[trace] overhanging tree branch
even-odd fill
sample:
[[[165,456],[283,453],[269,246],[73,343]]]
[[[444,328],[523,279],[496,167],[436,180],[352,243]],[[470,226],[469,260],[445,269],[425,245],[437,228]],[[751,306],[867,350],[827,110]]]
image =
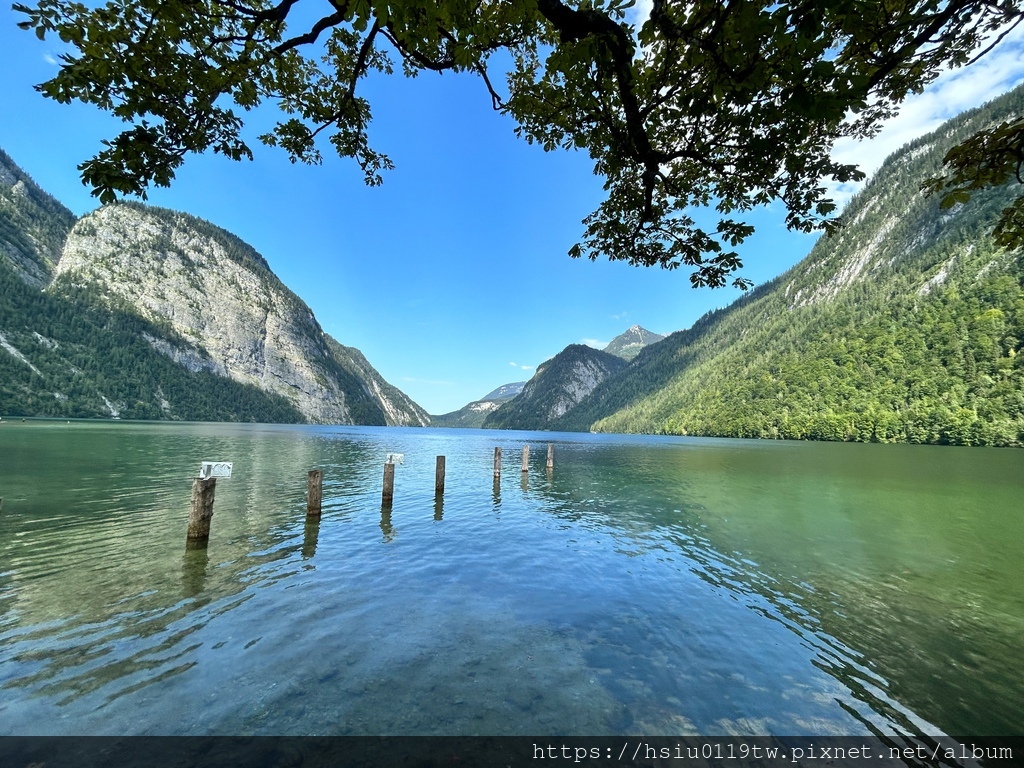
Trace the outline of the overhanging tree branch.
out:
[[[14,6],[40,38],[52,33],[77,50],[39,90],[57,101],[81,100],[111,111],[130,125],[81,170],[104,202],[120,194],[144,194],[148,184],[168,184],[186,155],[211,149],[237,159],[250,156],[234,106],[246,110],[273,99],[286,116],[261,141],[283,147],[294,161],[318,162],[317,138],[326,134],[338,153],[355,159],[373,185],[391,162],[368,145],[369,103],[357,95],[357,82],[371,71],[392,72],[383,45],[398,51],[406,71],[473,72],[483,80],[493,107],[517,121],[517,134],[548,149],[572,147],[588,151],[605,183],[606,200],[584,223],[584,237],[569,253],[623,259],[638,265],[693,266],[695,284],[720,285],[741,266],[734,249],[753,229],[725,215],[778,201],[785,205],[787,225],[804,231],[837,227],[823,181],[846,182],[863,176],[855,167],[832,161],[831,148],[843,136],[867,136],[908,94],[925,86],[945,67],[975,60],[985,39],[1024,18],[1017,0],[654,0],[650,18],[638,31],[626,23],[620,0],[328,0],[330,11],[291,36],[287,29],[299,0],[211,0],[121,0],[93,8],[70,0],[38,0],[35,6]],[[997,178],[985,169],[1011,160],[1005,179],[1021,177],[1021,157],[1004,153],[990,136],[949,160],[955,170],[940,186],[958,200]],[[495,51],[510,54],[506,97],[501,96],[489,68]],[[707,232],[695,226],[687,211],[694,207],[714,208],[723,218]],[[1024,213],[1018,212],[1000,234],[1008,242],[1024,242]],[[1019,141],[1012,132],[1000,138],[1004,145]]]

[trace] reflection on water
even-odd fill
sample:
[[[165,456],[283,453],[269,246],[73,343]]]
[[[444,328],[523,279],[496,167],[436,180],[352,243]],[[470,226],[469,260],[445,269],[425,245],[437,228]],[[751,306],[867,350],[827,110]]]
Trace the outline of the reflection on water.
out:
[[[304,537],[302,549],[302,558],[308,560],[315,556],[319,534],[320,520],[319,516],[314,517],[307,517],[305,522]]]
[[[196,546],[197,542],[188,539],[182,563],[182,585],[184,598],[192,598],[204,591],[206,585],[207,571],[210,560],[207,550],[206,542],[202,542],[205,546]]]
[[[645,734],[1022,733],[1024,686],[1016,672],[1024,652],[1024,599],[1019,588],[1024,452],[440,430],[218,425],[58,424],[39,422],[0,429],[0,496],[7,498],[0,527],[0,733]],[[200,460],[234,460],[234,477],[219,484],[209,547],[189,550],[184,544],[190,483]],[[324,468],[321,520],[305,517],[306,472]],[[381,465],[388,452],[404,453],[391,504],[381,504]],[[433,494],[436,455],[447,455],[445,495]],[[492,477],[494,445],[505,446],[502,480]],[[522,445],[531,445],[530,473],[518,472]],[[546,444],[555,440],[556,468],[545,470]]]

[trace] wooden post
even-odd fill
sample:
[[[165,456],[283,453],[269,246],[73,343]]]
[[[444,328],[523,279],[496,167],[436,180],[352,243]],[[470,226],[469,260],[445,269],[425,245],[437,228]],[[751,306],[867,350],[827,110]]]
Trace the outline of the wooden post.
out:
[[[313,469],[308,472],[307,483],[307,517],[320,517],[322,509],[322,492],[323,470],[319,469]]]
[[[216,478],[203,479],[195,478],[193,482],[187,537],[187,542],[199,543],[208,541],[215,495]]]
[[[494,450],[494,466],[493,473],[495,478],[500,478],[501,470],[501,459],[502,451],[501,447],[496,447]]]
[[[549,443],[547,448],[547,452],[546,469],[552,469],[554,465],[554,448],[553,444]]]
[[[440,455],[436,457],[435,482],[435,497],[443,496],[445,487],[446,456]]]
[[[530,450],[528,445],[524,445],[522,451],[522,458],[521,473],[528,473],[528,468],[529,452]]]
[[[384,468],[383,482],[382,501],[383,505],[389,505],[393,502],[394,488],[394,475],[395,465],[392,463],[385,463]]]

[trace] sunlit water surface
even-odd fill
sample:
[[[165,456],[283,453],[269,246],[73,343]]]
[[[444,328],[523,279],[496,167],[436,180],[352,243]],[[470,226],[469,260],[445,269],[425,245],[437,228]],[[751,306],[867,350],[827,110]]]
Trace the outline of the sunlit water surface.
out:
[[[0,734],[861,734],[1024,734],[1024,518],[1024,451],[420,429],[4,421],[0,434]],[[206,550],[185,550],[191,481],[202,459],[234,461],[233,478],[218,482],[211,537]],[[305,521],[306,472],[317,466],[325,470],[323,517],[318,524]],[[381,505],[382,464],[388,451],[404,453],[391,509]],[[434,463],[438,454],[447,455],[447,489],[442,502],[434,499]],[[493,447],[504,448],[501,483],[492,482]],[[520,473],[521,446],[531,446],[530,472]],[[547,443],[555,444],[555,470],[544,469]]]

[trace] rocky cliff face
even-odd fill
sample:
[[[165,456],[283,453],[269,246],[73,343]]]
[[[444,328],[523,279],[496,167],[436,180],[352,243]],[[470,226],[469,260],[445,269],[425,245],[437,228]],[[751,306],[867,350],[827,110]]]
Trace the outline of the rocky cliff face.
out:
[[[68,235],[56,271],[51,292],[77,287],[96,295],[100,303],[132,312],[171,332],[164,338],[147,338],[155,349],[194,371],[205,370],[286,398],[309,422],[317,423],[422,424],[426,415],[408,399],[385,391],[385,383],[359,353],[359,362],[341,360],[309,308],[272,273],[262,257],[238,238],[208,223],[184,214],[132,204],[107,206],[79,220]]]
[[[483,426],[487,428],[528,429],[547,429],[553,421],[565,415],[586,398],[601,382],[626,367],[627,363],[619,357],[582,345],[571,345],[541,366],[519,395],[486,417]]]
[[[358,349],[342,345],[328,335],[328,345],[335,360],[344,368],[363,382],[363,388],[380,408],[384,415],[385,423],[390,426],[428,426],[431,422],[431,418],[423,408],[413,401],[403,392],[386,381],[372,366]]]

